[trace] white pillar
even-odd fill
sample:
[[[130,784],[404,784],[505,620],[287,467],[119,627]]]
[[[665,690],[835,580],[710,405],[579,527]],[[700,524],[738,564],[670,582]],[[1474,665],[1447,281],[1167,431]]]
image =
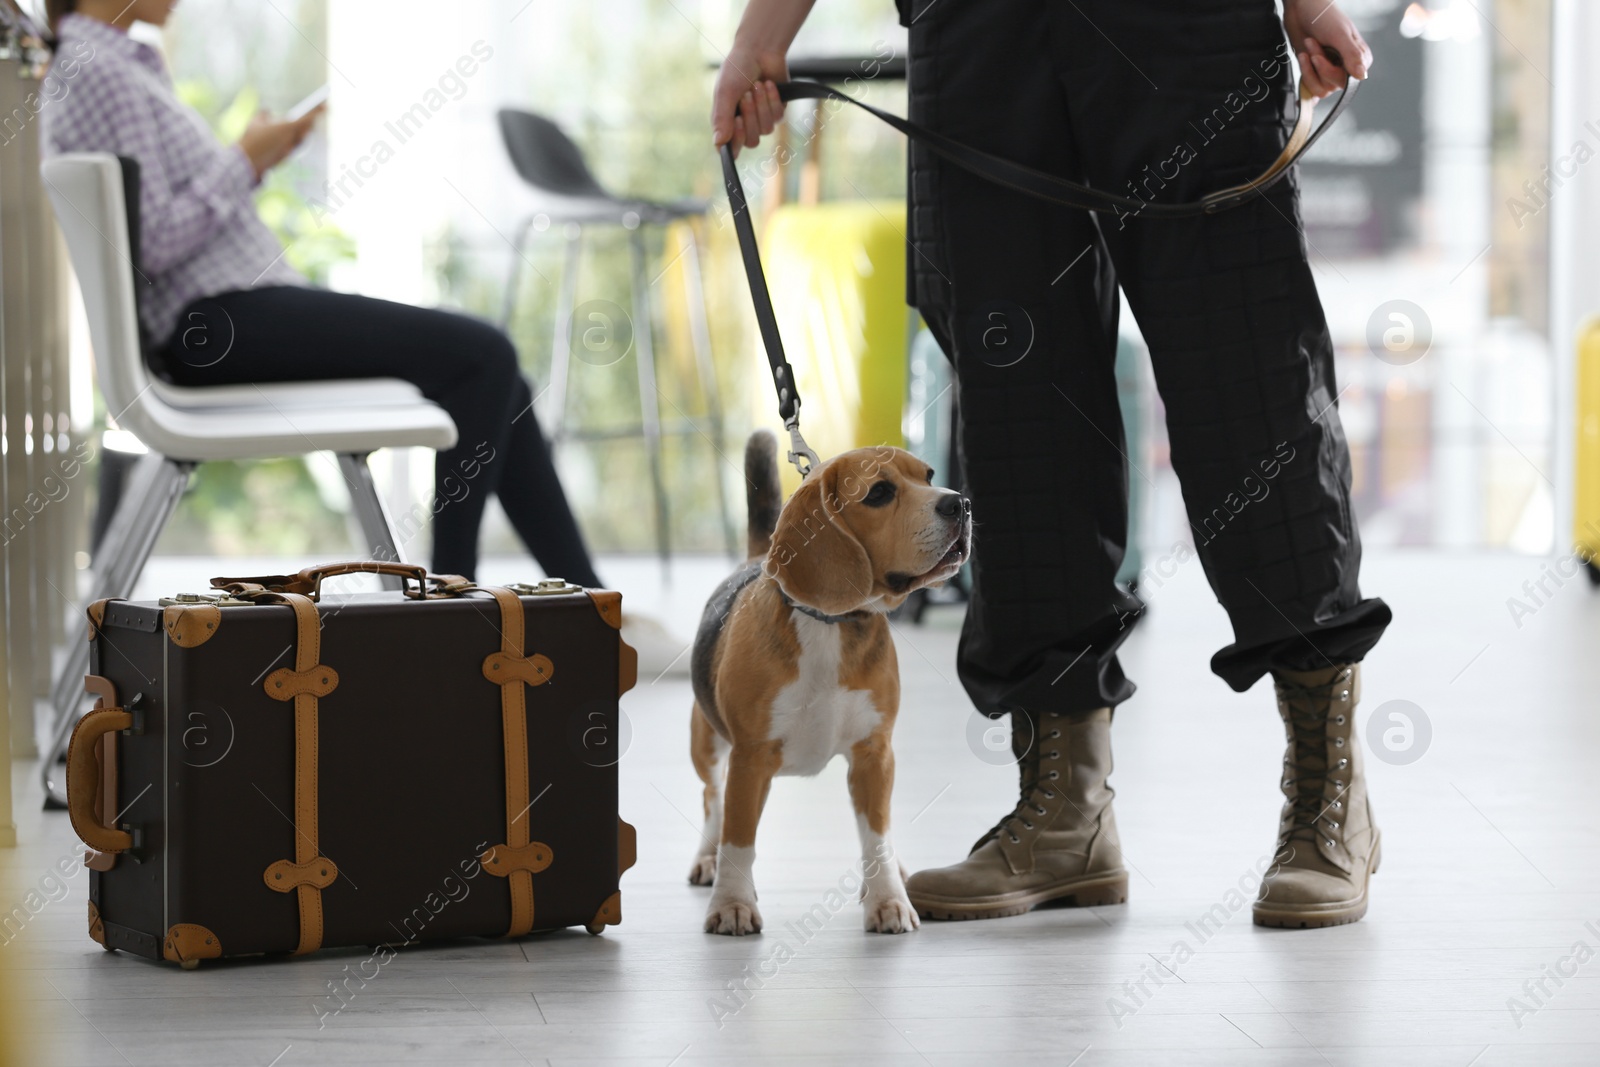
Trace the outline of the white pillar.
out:
[[[1556,484],[1556,551],[1569,549],[1573,519],[1575,350],[1580,327],[1586,318],[1600,313],[1600,163],[1591,161],[1566,182],[1551,199],[1550,276],[1550,338],[1554,353],[1554,449],[1553,478]],[[1600,48],[1600,7],[1587,0],[1554,0],[1552,7],[1552,77],[1551,156],[1566,152],[1579,139],[1600,151],[1600,73],[1592,59]]]

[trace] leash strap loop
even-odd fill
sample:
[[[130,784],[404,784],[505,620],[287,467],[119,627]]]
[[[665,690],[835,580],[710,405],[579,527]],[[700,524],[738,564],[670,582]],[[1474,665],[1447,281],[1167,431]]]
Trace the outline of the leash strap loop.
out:
[[[1296,124],[1282,152],[1267,170],[1253,180],[1208,194],[1193,202],[1159,203],[1095,189],[975,148],[817,82],[792,81],[776,86],[783,102],[801,99],[834,100],[860,108],[908,137],[925,143],[930,149],[953,164],[987,180],[1045,201],[1102,214],[1164,218],[1190,217],[1220,213],[1256,198],[1278,183],[1342,113],[1354,96],[1359,82],[1351,76],[1325,119],[1312,129],[1316,102],[1302,86]],[[1340,62],[1337,52],[1327,48],[1331,61]]]

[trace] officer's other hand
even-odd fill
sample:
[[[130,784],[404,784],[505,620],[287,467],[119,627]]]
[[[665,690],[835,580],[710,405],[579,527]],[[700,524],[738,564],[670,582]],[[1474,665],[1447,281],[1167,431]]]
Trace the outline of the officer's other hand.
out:
[[[735,156],[742,147],[756,147],[761,137],[772,132],[783,118],[784,108],[775,83],[789,80],[785,55],[775,52],[759,52],[736,43],[720,69],[714,91],[711,121],[715,147],[731,141]]]
[[[1284,23],[1287,36],[1297,55],[1303,85],[1317,100],[1345,87],[1347,74],[1363,80],[1368,76],[1372,60],[1371,50],[1353,23],[1336,4],[1327,0],[1284,0]],[[1324,54],[1324,47],[1332,47],[1343,60],[1343,69]]]

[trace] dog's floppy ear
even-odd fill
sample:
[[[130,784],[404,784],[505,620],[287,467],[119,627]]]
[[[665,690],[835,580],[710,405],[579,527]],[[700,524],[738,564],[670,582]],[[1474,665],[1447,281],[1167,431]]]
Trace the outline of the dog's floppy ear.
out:
[[[860,607],[871,595],[873,580],[869,557],[857,538],[837,520],[842,502],[835,490],[839,474],[837,465],[827,465],[805,480],[782,509],[762,572],[777,581],[781,590],[792,600],[828,614],[842,614]]]

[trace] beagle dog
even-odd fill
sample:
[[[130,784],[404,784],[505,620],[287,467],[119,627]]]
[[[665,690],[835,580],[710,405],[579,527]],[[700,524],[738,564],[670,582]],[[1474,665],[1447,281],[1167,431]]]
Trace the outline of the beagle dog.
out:
[[[900,700],[897,659],[886,616],[914,590],[952,578],[968,558],[972,540],[971,503],[959,493],[931,485],[932,469],[904,450],[886,447],[854,450],[835,457],[812,472],[780,511],[776,438],[760,430],[749,439],[745,454],[749,518],[747,563],[719,586],[705,609],[690,661],[694,693],[690,754],[704,785],[705,832],[688,879],[695,885],[714,885],[704,925],[705,931],[739,936],[762,930],[752,873],[757,824],[774,775],[816,775],[836,756],[845,756],[860,838],[865,929],[887,933],[907,932],[920,925],[887,834],[894,765],[890,739]]]

